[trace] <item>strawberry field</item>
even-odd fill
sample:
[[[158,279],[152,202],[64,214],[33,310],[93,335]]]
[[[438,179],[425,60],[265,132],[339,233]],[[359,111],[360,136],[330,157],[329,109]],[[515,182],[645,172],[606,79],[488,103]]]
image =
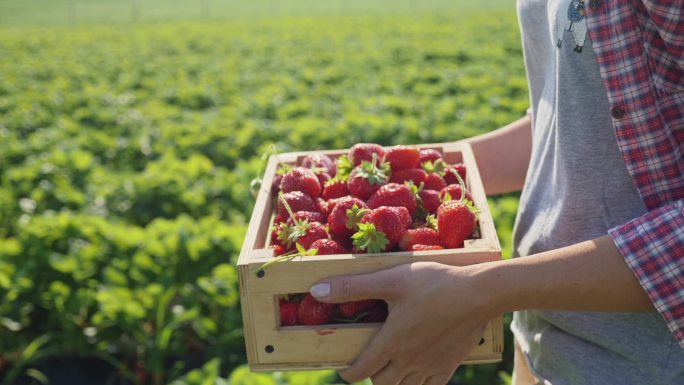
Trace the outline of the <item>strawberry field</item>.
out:
[[[0,384],[76,383],[151,384],[323,384],[340,382],[333,372],[250,374],[246,368],[235,264],[253,205],[249,182],[263,172],[264,156],[275,146],[281,152],[349,147],[361,141],[388,145],[454,141],[494,129],[523,115],[529,105],[514,7],[458,10],[456,5],[435,12],[430,10],[367,13],[341,12],[312,16],[245,17],[228,20],[51,26],[0,26],[0,299]],[[504,363],[460,368],[452,384],[504,384],[511,366],[509,340]],[[517,196],[491,198],[490,205],[505,256],[510,254],[510,236]],[[78,381],[62,372],[76,373]]]

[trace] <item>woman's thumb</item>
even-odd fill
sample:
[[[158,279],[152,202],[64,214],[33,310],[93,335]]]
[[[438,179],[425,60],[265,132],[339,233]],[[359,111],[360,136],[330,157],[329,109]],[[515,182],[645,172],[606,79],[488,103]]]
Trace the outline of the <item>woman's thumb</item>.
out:
[[[381,271],[375,273],[333,277],[324,279],[313,285],[310,289],[310,294],[318,300],[322,302],[339,303],[371,299],[387,299],[394,294],[395,286],[388,282],[388,271]]]

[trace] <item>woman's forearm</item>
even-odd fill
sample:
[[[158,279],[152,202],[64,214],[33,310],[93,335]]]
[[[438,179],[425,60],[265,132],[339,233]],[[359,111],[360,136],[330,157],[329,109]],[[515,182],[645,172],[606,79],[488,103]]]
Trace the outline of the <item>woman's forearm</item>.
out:
[[[483,264],[473,266],[477,284],[490,299],[495,314],[526,309],[541,309],[571,311],[608,311],[639,312],[654,311],[652,303],[609,236],[602,237],[570,246],[522,258]]]
[[[523,118],[494,131],[465,140],[471,144],[482,179],[486,194],[493,195],[522,190],[530,159],[532,138],[530,117],[528,115]]]

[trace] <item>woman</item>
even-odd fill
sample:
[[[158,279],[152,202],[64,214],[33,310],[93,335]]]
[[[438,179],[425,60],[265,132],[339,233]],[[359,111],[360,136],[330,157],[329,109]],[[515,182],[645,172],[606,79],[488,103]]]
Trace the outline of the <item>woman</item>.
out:
[[[515,384],[684,384],[684,98],[684,1],[556,0],[518,0],[518,8],[531,101],[531,114],[505,127],[471,140],[488,196],[523,189],[514,234],[514,259],[465,267],[451,267],[428,262],[406,265],[372,274],[325,279],[312,287],[311,293],[322,301],[339,302],[383,297],[392,307],[386,324],[353,365],[341,374],[349,382],[371,377],[374,384],[444,384],[479,339],[487,321],[508,311],[515,311],[512,327],[516,340]]]

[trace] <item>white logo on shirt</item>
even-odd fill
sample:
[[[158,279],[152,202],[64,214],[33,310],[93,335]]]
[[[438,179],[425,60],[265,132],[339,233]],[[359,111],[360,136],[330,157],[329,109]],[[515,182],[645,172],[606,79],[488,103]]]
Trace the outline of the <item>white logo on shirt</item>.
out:
[[[561,48],[565,31],[571,32],[575,43],[574,51],[578,53],[582,53],[582,48],[585,42],[587,31],[584,4],[584,0],[570,0],[567,8],[559,7],[557,16],[558,24],[558,34],[557,47]]]

